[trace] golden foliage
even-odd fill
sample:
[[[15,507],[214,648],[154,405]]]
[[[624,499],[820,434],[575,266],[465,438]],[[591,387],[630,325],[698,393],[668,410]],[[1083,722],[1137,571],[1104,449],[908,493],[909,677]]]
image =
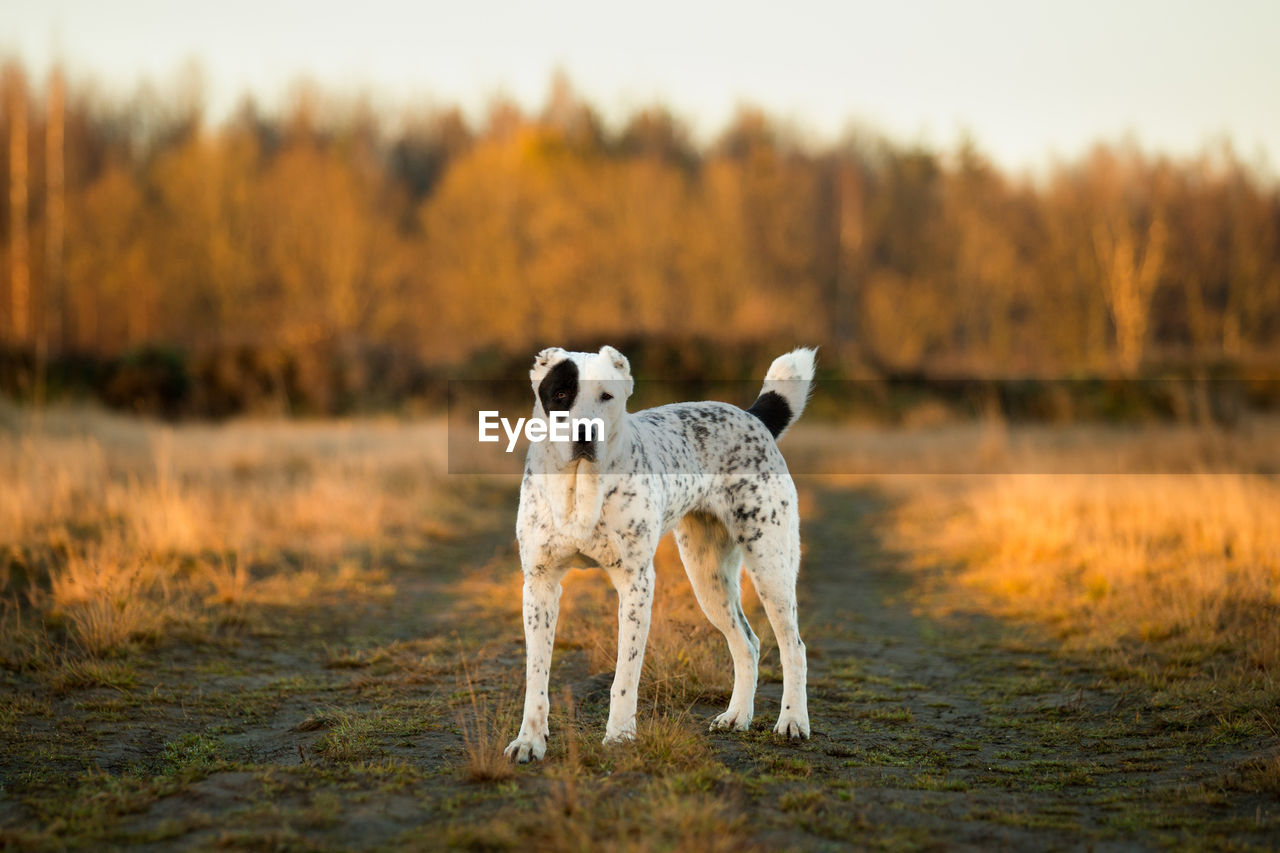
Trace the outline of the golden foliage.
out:
[[[1005,176],[968,143],[949,153],[907,148],[863,132],[821,149],[758,111],[744,110],[715,144],[698,149],[681,122],[659,109],[640,112],[612,134],[561,79],[541,117],[499,104],[484,127],[468,128],[456,109],[404,115],[398,123],[309,90],[292,112],[270,116],[247,109],[219,127],[206,126],[192,109],[162,103],[108,104],[74,92],[52,113],[32,103],[30,136],[47,135],[49,146],[31,146],[32,175],[55,174],[56,200],[30,199],[31,234],[6,228],[3,250],[11,255],[49,230],[50,251],[31,253],[29,274],[5,283],[9,304],[23,304],[55,357],[70,352],[112,357],[149,344],[199,351],[244,346],[296,355],[312,347],[386,347],[427,364],[457,363],[486,350],[534,351],[552,341],[661,335],[724,342],[776,339],[822,341],[830,352],[894,366],[1011,371],[1138,369],[1145,357],[1272,358],[1280,305],[1280,239],[1274,227],[1279,203],[1270,183],[1224,146],[1183,162],[1148,156],[1128,145],[1100,146],[1081,160],[1056,167],[1039,183]]]

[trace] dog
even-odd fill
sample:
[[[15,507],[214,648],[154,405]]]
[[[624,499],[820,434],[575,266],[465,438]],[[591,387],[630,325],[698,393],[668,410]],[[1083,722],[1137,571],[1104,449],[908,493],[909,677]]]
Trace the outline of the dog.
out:
[[[544,758],[548,733],[548,685],[562,579],[570,567],[602,566],[618,591],[619,643],[604,744],[634,740],[638,685],[649,627],[655,580],[653,560],[659,539],[674,528],[680,555],[702,611],[727,639],[734,665],[734,686],[727,710],[712,720],[711,729],[747,730],[753,719],[760,644],[740,605],[740,574],[743,564],[757,591],[779,645],[785,683],[775,732],[791,740],[810,737],[806,687],[806,652],[797,625],[796,582],[801,556],[796,488],[776,442],[803,413],[814,374],[816,350],[800,348],[776,359],[768,370],[758,399],[747,410],[721,402],[683,402],[629,413],[625,404],[634,387],[628,359],[607,345],[596,354],[546,348],[537,355],[530,376],[535,398],[533,418],[550,420],[559,413],[604,423],[603,435],[578,432],[568,441],[531,443],[522,477],[516,535],[523,572],[523,616],[527,658],[525,703],[520,731],[504,753],[519,763]]]

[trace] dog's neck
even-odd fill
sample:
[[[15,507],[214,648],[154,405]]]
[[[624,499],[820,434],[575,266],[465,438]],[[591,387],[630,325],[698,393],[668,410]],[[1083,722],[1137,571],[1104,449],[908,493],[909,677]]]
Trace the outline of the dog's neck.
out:
[[[533,481],[542,493],[550,509],[553,520],[559,535],[575,543],[584,543],[597,524],[601,513],[603,489],[601,471],[596,463],[580,458],[561,470],[546,470],[530,475]]]
[[[557,461],[547,442],[530,446],[531,476],[549,505],[553,519],[561,536],[575,543],[585,543],[595,528],[600,518],[604,491],[604,475],[610,471],[620,459],[620,452],[630,441],[630,414],[627,414],[613,432],[606,437],[606,449],[599,463],[582,459],[571,462],[567,467],[557,469]]]
[[[565,535],[577,542],[585,542],[596,526],[601,515],[603,490],[601,473],[598,464],[585,460],[578,460],[571,474],[557,478],[561,481],[557,486],[553,509],[560,518]],[[561,505],[558,512],[554,509],[556,501]]]

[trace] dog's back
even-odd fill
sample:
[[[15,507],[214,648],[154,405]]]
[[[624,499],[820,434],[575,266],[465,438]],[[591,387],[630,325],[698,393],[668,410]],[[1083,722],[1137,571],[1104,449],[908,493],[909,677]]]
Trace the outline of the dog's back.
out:
[[[774,493],[783,500],[794,500],[794,487],[776,440],[798,419],[805,406],[814,373],[814,350],[800,348],[773,361],[760,394],[749,410],[721,402],[695,402],[671,404],[637,412],[630,417],[634,440],[628,472],[659,475],[665,486],[664,528],[669,528],[688,512],[703,511],[722,519],[731,530],[738,526],[752,529],[738,532],[749,536],[758,522],[752,511],[766,494]]]
[[[642,467],[653,473],[711,473],[732,476],[742,471],[753,473],[786,471],[785,462],[777,451],[776,441],[802,414],[808,398],[815,370],[813,348],[800,348],[775,359],[768,370],[760,394],[748,410],[722,402],[690,402],[665,405],[634,413],[630,424],[639,431],[636,447],[642,458]]]

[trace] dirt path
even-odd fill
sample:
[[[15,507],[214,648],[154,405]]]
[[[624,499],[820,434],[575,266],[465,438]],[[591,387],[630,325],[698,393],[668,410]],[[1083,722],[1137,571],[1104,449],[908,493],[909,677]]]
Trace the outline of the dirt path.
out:
[[[805,573],[815,738],[804,750],[823,776],[843,779],[855,787],[854,809],[870,831],[863,841],[939,843],[951,847],[1043,849],[1047,847],[1211,844],[1228,839],[1271,847],[1280,842],[1280,803],[1264,795],[1230,792],[1230,769],[1260,747],[1210,725],[1198,730],[1188,709],[1097,666],[1053,654],[1050,643],[1027,631],[975,614],[952,616],[944,624],[918,615],[921,577],[904,571],[905,557],[888,551],[879,539],[885,505],[877,493],[853,490],[820,490],[814,517],[807,522]]]
[[[468,577],[502,577],[515,570],[508,488],[477,492],[488,507],[471,529],[420,552],[364,555],[385,576],[386,589],[306,608],[278,607],[229,625],[218,642],[174,643],[135,657],[115,683],[57,684],[22,673],[3,674],[7,708],[1,720],[0,841],[25,846],[294,849],[529,846],[590,846],[620,838],[634,844],[699,848],[704,840],[801,848],[1033,848],[1280,845],[1280,805],[1271,797],[1232,790],[1230,769],[1262,747],[1179,708],[1175,699],[1054,653],[1019,630],[973,615],[940,623],[915,614],[919,587],[877,537],[886,506],[876,493],[812,485],[814,509],[806,519],[801,616],[810,652],[812,740],[800,745],[781,744],[769,733],[781,694],[776,649],[766,654],[756,724],[746,735],[703,732],[703,721],[721,708],[697,703],[667,751],[634,768],[583,739],[585,757],[567,758],[561,743],[546,763],[494,784],[466,781],[467,752],[457,721],[470,677],[481,702],[515,696],[522,664],[519,623],[459,601],[457,582]],[[585,649],[558,649],[554,682],[572,685],[577,717],[589,733],[602,727],[609,674],[592,673]]]

